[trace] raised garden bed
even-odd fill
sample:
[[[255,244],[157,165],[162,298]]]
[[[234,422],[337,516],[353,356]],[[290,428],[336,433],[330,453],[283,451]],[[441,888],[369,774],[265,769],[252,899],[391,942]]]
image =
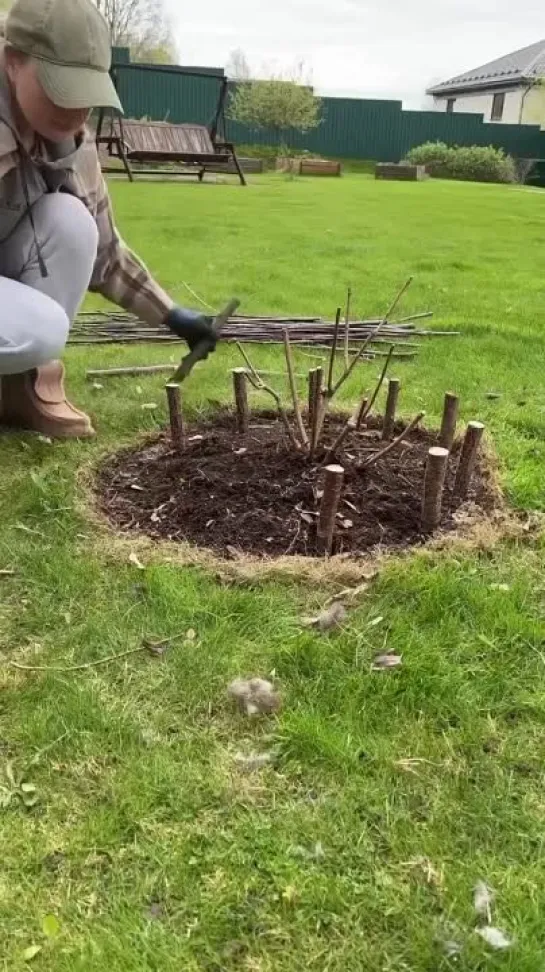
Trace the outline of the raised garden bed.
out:
[[[187,426],[185,451],[177,451],[166,434],[140,448],[109,458],[98,473],[99,504],[112,523],[121,529],[138,532],[159,540],[186,541],[228,557],[234,551],[271,557],[290,555],[316,556],[319,552],[316,533],[323,483],[325,446],[314,459],[294,453],[286,439],[283,426],[275,411],[253,414],[247,433],[237,432],[237,416],[226,409],[204,421]],[[345,470],[344,485],[338,511],[334,552],[358,555],[377,547],[399,549],[424,543],[429,535],[423,530],[421,517],[423,487],[429,448],[437,444],[437,432],[416,428],[401,446],[367,469],[357,467],[381,446],[382,420],[377,418],[358,434],[354,434],[339,458]],[[452,494],[462,443],[456,442],[452,449],[447,469],[440,529],[449,532],[456,528],[455,514],[463,501]],[[494,508],[498,497],[484,459],[480,457],[467,498],[487,512]],[[324,422],[324,443],[332,442],[344,425],[346,418],[331,413]],[[404,425],[397,423],[393,434],[401,432]]]
[[[377,163],[375,171],[375,178],[385,180],[422,181],[428,178],[426,167],[422,165],[414,165],[406,163]]]

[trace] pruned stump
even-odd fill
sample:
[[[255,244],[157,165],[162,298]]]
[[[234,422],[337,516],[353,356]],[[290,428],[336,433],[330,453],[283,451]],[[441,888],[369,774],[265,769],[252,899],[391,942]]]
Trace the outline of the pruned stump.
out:
[[[325,469],[324,489],[320,507],[317,535],[319,551],[326,556],[330,556],[333,550],[334,539],[336,530],[336,519],[344,478],[344,468],[339,465],[329,465]]]
[[[441,428],[439,438],[439,444],[443,449],[451,450],[455,439],[459,408],[459,398],[451,392],[445,395],[444,405]]]
[[[454,488],[454,495],[461,499],[466,499],[475,469],[480,445],[482,441],[485,425],[477,421],[473,421],[468,424],[457,470]]]
[[[168,405],[171,440],[173,447],[178,451],[182,451],[185,447],[185,430],[182,409],[181,389],[177,383],[167,383],[166,388]]]
[[[433,447],[429,450],[425,476],[422,505],[422,528],[425,533],[433,532],[440,524],[442,513],[442,500],[449,455],[448,450],[441,447]]]
[[[388,384],[388,391],[385,414],[382,433],[382,439],[387,441],[392,438],[394,432],[397,406],[399,397],[401,384],[399,380],[391,378]]]
[[[233,381],[237,420],[237,429],[240,434],[246,434],[248,430],[250,413],[248,398],[248,381],[246,369],[242,368],[237,368],[232,370]]]

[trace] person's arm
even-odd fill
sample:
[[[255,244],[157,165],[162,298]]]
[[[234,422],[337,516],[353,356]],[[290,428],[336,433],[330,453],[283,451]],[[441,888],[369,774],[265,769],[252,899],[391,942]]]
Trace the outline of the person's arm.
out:
[[[115,225],[112,206],[107,187],[101,171],[96,145],[91,135],[87,133],[76,175],[77,191],[92,211],[97,225],[99,236],[97,257],[89,289],[102,295],[124,309],[137,315],[140,319],[153,326],[163,325],[186,342],[191,349],[204,340],[209,340],[211,352],[217,341],[211,326],[211,319],[198,312],[177,306],[152,276],[139,258],[125,245]]]
[[[99,233],[99,240],[97,258],[89,289],[98,292],[122,308],[135,314],[147,323],[154,326],[162,324],[175,304],[151,275],[143,263],[123,242],[115,225],[112,207],[105,181],[100,173],[100,180],[97,193],[95,218]]]

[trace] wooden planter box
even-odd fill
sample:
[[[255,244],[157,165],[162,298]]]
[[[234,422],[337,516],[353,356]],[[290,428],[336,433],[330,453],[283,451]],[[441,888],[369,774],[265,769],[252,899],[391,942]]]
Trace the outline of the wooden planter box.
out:
[[[300,163],[300,167],[299,171],[301,175],[316,175],[340,177],[342,173],[342,167],[340,162],[335,161],[312,159],[307,160],[303,159]]]
[[[299,164],[300,160],[296,158],[278,156],[276,159],[275,166],[276,171],[287,173],[299,173]]]
[[[246,157],[238,157],[239,163],[244,173],[255,174],[260,174],[264,172],[264,163],[263,159]],[[236,169],[233,160],[230,161],[226,170],[230,173],[236,173]]]
[[[377,163],[375,171],[375,179],[412,181],[422,181],[428,178],[425,166],[401,163],[397,164],[391,163]]]

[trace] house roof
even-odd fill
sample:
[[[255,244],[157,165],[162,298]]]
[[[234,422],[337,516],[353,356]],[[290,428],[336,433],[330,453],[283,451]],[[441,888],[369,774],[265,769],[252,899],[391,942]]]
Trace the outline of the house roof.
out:
[[[457,76],[430,88],[427,93],[437,95],[463,90],[494,86],[500,83],[510,85],[514,83],[534,80],[545,75],[545,40],[536,43]]]

